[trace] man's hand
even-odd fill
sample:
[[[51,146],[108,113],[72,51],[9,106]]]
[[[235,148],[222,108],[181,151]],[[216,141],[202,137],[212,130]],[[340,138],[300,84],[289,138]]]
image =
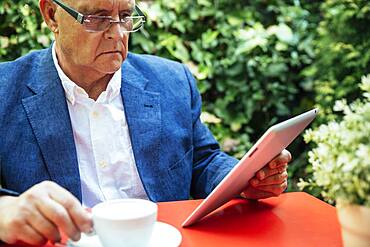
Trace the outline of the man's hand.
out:
[[[241,194],[242,197],[249,199],[262,199],[275,196],[279,196],[287,187],[287,176],[288,178],[287,167],[288,163],[291,159],[291,155],[289,151],[284,150],[276,157],[260,170],[259,170],[253,178],[249,180],[249,184],[246,188]]]
[[[69,192],[53,182],[46,181],[34,186],[18,197],[10,197],[6,196],[0,197],[0,240],[10,244],[13,244],[19,241],[34,245],[43,245],[49,240],[52,242],[59,242],[61,239],[59,228],[72,239],[76,241],[80,239],[80,232],[89,232],[92,227],[92,221],[90,216],[82,207],[77,199]]]

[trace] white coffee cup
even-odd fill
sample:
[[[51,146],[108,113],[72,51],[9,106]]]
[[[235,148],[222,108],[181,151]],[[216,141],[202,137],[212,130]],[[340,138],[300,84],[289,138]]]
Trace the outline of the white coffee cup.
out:
[[[94,228],[101,242],[104,247],[140,247],[147,246],[149,243],[157,217],[157,213],[158,209],[156,204],[150,201],[141,199],[120,199],[103,202],[98,204],[92,208],[92,213]]]

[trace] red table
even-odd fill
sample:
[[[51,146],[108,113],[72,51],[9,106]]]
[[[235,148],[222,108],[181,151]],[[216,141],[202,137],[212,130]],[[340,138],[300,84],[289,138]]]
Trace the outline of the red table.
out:
[[[301,247],[308,246],[342,246],[339,222],[338,222],[335,208],[306,193],[300,192],[286,193],[276,198],[271,198],[255,202],[239,199],[233,200],[222,207],[197,224],[188,228],[181,228],[181,223],[202,200],[159,203],[159,220],[176,226],[181,232],[183,239],[181,247],[206,246],[218,247],[233,246],[231,247],[246,246],[282,246],[286,247],[291,246],[297,246]]]
[[[296,192],[292,193],[286,193],[276,198],[270,198],[256,202],[240,199],[235,199],[226,204],[205,218],[197,224],[187,228],[182,228],[181,224],[188,215],[200,204],[201,200],[192,200],[184,201],[159,203],[159,209],[158,220],[168,223],[178,228],[181,232],[183,238],[181,247],[195,247],[199,246],[204,247],[209,246],[218,247],[233,246],[231,247],[246,246],[282,246],[286,247],[291,246],[308,247],[317,246],[342,246],[339,223],[337,217],[335,208],[303,192]]]

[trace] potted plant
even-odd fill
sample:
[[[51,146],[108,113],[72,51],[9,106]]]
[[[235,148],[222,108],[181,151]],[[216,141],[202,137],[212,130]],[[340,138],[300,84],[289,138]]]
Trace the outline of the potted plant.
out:
[[[336,203],[337,211],[342,230],[342,235],[344,246],[370,246],[370,74],[362,78],[362,82],[360,86],[364,91],[362,100],[359,99],[349,105],[345,100],[336,102],[334,110],[343,112],[343,118],[339,121],[333,121],[322,125],[315,129],[311,129],[306,132],[304,137],[306,142],[312,142],[316,146],[308,153],[309,161],[312,165],[313,173],[313,178],[306,180],[301,179],[298,185],[302,189],[309,185],[312,188],[319,188],[324,199],[331,203]]]

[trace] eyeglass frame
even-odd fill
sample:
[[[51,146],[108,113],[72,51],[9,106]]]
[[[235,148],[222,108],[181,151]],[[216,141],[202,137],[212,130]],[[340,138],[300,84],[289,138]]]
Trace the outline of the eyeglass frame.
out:
[[[84,15],[76,10],[72,8],[58,0],[51,0],[54,2],[63,9],[70,15],[79,23],[83,25],[87,17],[92,16],[96,18],[111,18],[109,24],[105,30],[98,31],[86,30],[89,32],[102,32],[108,29],[111,25],[111,24],[118,23],[123,23],[121,22],[123,21],[119,20],[118,21],[114,20],[112,16],[102,16],[88,15]],[[131,30],[126,30],[123,32],[127,32],[129,33],[138,31],[143,25],[146,21],[146,17],[145,15],[140,8],[136,5],[135,4],[135,9],[139,15],[139,16],[136,17],[141,17],[144,19],[143,20],[140,27],[136,30],[135,31]]]

